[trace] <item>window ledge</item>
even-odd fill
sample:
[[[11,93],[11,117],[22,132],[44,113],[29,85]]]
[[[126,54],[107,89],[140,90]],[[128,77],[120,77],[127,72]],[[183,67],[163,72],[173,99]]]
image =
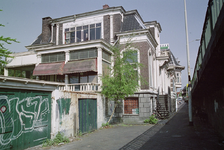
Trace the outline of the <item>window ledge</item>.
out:
[[[123,114],[123,116],[139,116],[139,114]]]

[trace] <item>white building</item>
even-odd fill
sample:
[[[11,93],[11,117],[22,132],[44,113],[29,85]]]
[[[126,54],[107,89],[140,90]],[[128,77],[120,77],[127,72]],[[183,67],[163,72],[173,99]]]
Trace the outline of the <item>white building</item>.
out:
[[[92,128],[99,128],[108,118],[114,105],[113,102],[105,100],[100,94],[100,87],[102,83],[100,77],[107,72],[107,67],[113,65],[111,55],[110,46],[118,43],[123,44],[127,41],[127,36],[134,35],[132,42],[135,46],[137,53],[137,59],[144,67],[138,70],[147,83],[146,85],[141,85],[141,88],[133,95],[122,101],[123,103],[117,109],[113,121],[122,121],[126,123],[140,123],[151,115],[156,108],[156,99],[158,95],[158,88],[161,96],[169,93],[168,86],[175,94],[176,88],[181,87],[181,71],[185,68],[179,64],[169,49],[161,49],[160,38],[160,34],[162,30],[160,24],[156,21],[144,22],[137,10],[127,11],[122,7],[111,7],[104,5],[103,9],[54,19],[48,17],[42,18],[42,32],[32,44],[25,47],[29,50],[26,52],[12,54],[14,58],[9,58],[9,63],[5,69],[5,76],[12,76],[17,75],[20,71],[20,76],[33,79],[58,82],[58,87],[62,93],[57,96],[58,100],[63,97],[65,100],[67,94],[70,99],[73,92],[80,94],[76,99],[77,129],[85,132],[89,130],[83,129],[83,123],[80,114],[81,107],[84,107],[83,101],[97,108],[96,120],[97,126]],[[59,109],[55,99],[52,104],[52,112],[59,111]],[[52,126],[56,127],[61,125],[53,122]],[[52,119],[56,119],[56,114],[52,113]],[[94,100],[93,104],[88,99]],[[94,96],[89,96],[90,92]],[[65,116],[62,122],[66,120]]]

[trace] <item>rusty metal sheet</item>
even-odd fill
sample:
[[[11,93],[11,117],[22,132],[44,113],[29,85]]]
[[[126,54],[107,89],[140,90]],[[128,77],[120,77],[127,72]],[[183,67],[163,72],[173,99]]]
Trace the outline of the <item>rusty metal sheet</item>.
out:
[[[46,63],[40,64],[37,66],[35,68],[33,72],[34,77],[35,76],[48,75],[63,75],[63,69],[65,62],[60,62],[56,63]]]
[[[75,73],[79,73],[83,72],[92,71],[97,72],[97,63],[96,59],[86,59],[88,60],[83,60],[73,61],[67,62],[64,66],[63,70],[63,74]]]

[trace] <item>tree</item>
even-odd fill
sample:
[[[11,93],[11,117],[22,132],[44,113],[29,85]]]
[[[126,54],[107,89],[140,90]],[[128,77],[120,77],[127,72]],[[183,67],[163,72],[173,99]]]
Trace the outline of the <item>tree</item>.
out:
[[[112,117],[117,106],[118,103],[119,105],[119,100],[126,99],[124,98],[134,94],[134,92],[136,92],[140,86],[138,81],[141,80],[141,77],[137,70],[141,67],[141,65],[137,60],[137,51],[133,49],[130,39],[125,45],[124,50],[125,48],[125,52],[121,53],[121,45],[111,46],[110,50],[112,51],[114,60],[114,65],[108,70],[110,70],[110,74],[108,75],[104,75],[102,78],[102,94],[107,98],[110,100],[115,102],[113,113],[112,113],[108,122],[109,123]]]
[[[13,39],[9,37],[6,37],[0,36],[0,70],[1,70],[0,74],[3,74],[3,69],[4,67],[7,63],[6,59],[8,58],[12,58],[14,57],[10,56],[10,54],[13,53],[4,47],[5,42],[7,44],[12,44],[12,42],[20,43],[15,39]],[[4,25],[2,24],[0,24],[0,27],[4,27]],[[1,9],[0,11],[2,11]]]

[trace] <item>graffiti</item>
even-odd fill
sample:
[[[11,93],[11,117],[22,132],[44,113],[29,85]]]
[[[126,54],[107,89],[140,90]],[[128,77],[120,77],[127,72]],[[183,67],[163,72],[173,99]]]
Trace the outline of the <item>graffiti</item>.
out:
[[[71,99],[69,98],[63,99],[65,98],[62,98],[57,100],[57,106],[59,107],[57,107],[59,111],[60,119],[61,120],[62,120],[62,116],[65,114],[69,114],[70,106]],[[62,121],[59,123],[62,124]]]
[[[48,98],[44,98],[41,96],[31,97],[27,97],[19,101],[19,97],[8,98],[7,96],[1,95],[0,98],[0,144],[2,145],[6,145],[10,143],[10,141],[14,140],[21,136],[23,133],[32,132],[37,126],[42,124],[44,121],[48,122],[47,114],[50,113],[49,101]]]

